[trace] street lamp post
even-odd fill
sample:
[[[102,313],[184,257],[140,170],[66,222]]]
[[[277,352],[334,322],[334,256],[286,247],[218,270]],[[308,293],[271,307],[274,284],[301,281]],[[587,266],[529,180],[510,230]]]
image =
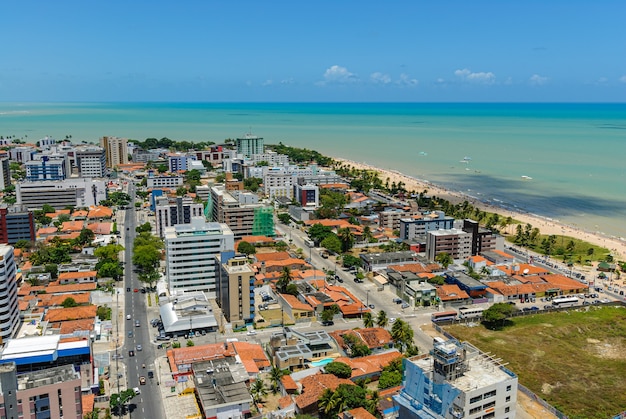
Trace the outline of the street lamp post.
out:
[[[369,294],[370,290],[367,290],[366,295],[366,305],[369,309]]]

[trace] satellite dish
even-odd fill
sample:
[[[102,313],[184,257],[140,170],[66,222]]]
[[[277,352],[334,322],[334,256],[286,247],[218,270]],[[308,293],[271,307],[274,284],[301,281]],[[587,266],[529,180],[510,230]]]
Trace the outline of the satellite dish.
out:
[[[529,269],[527,268],[523,270],[523,274],[528,274],[529,273]]]

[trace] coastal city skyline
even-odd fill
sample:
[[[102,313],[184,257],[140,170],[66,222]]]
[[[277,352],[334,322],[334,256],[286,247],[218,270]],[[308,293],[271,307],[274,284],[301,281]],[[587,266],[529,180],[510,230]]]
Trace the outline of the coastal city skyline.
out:
[[[341,4],[326,2],[298,5],[297,9],[287,2],[213,4],[196,1],[186,2],[183,7],[166,2],[151,2],[149,8],[142,4],[113,1],[87,7],[82,3],[70,1],[52,4],[37,2],[35,7],[18,2],[5,5],[4,29],[14,40],[3,45],[3,63],[0,67],[0,101],[205,101],[273,101],[424,102],[622,102],[626,92],[626,65],[618,58],[625,45],[621,21],[626,5],[616,2],[528,2],[517,4],[494,4],[486,1],[452,5],[403,2],[381,5],[377,3]]]

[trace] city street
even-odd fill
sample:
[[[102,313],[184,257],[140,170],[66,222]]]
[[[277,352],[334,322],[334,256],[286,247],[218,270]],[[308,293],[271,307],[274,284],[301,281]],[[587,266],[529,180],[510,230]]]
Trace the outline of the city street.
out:
[[[147,316],[146,295],[139,292],[144,285],[138,281],[137,274],[133,271],[132,256],[133,241],[136,234],[135,229],[137,224],[134,204],[135,200],[135,185],[129,180],[128,193],[132,200],[125,211],[123,225],[119,226],[124,238],[124,248],[125,278],[124,283],[125,303],[123,337],[124,343],[120,353],[125,357],[121,360],[126,366],[127,388],[133,388],[138,387],[142,393],[131,400],[130,405],[131,417],[144,418],[164,418],[161,392],[156,388],[158,379],[148,379],[148,371],[153,371],[156,378],[155,364],[156,346],[150,340],[149,332],[150,326]],[[145,377],[145,385],[140,384],[140,377]],[[135,356],[130,356],[131,350]],[[134,325],[138,320],[139,326]],[[131,319],[126,319],[129,314]],[[141,345],[140,351],[137,345]]]

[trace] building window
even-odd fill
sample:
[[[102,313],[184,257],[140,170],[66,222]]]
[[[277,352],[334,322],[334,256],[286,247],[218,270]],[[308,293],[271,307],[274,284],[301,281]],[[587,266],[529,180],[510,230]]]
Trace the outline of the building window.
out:
[[[493,412],[491,413],[490,413],[486,415],[482,416],[482,419],[488,419],[493,418],[495,417],[495,413]]]
[[[476,403],[477,402],[481,400],[482,400],[483,396],[481,395],[474,397],[470,399],[470,404]]]
[[[508,413],[510,411],[510,407],[507,406],[504,411],[506,413]]]
[[[492,390],[492,391],[485,393],[484,396],[485,399],[488,398],[496,396],[496,390]]]
[[[495,401],[491,401],[493,402],[490,402],[482,406],[485,410],[495,406]]]
[[[507,396],[505,400],[506,402],[510,402],[511,398],[511,396]]]
[[[469,415],[474,414],[481,411],[483,407],[479,406],[471,409],[470,408]]]
[[[513,386],[509,385],[506,387],[506,391],[511,391],[512,387]]]

